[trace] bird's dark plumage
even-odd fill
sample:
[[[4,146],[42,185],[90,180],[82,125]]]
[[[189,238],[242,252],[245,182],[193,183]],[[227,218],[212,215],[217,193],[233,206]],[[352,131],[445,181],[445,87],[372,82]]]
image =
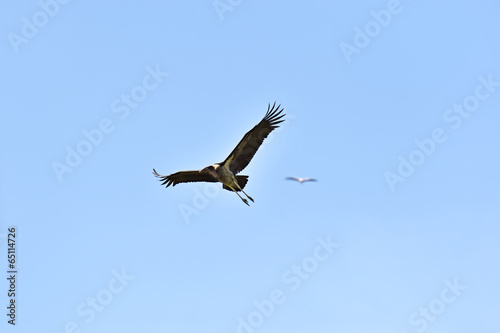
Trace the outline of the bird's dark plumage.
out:
[[[271,108],[269,103],[267,112],[264,118],[242,138],[238,144],[222,164],[229,162],[228,168],[235,174],[241,172],[249,163],[264,140],[272,130],[278,127],[278,124],[284,121],[284,114],[280,114],[284,109],[280,109],[280,105],[276,106],[275,102]]]
[[[163,176],[157,173],[155,169],[153,169],[153,173],[156,177],[161,178],[158,180],[162,181],[162,185],[166,185],[166,187],[173,186],[177,185],[178,183],[193,182],[218,182],[218,180],[211,175],[207,173],[202,173],[198,170],[194,171],[182,171],[171,174],[172,175]]]

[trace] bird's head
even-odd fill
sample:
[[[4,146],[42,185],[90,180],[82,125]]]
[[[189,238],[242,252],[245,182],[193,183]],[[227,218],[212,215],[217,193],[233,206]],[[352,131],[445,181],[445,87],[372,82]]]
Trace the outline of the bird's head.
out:
[[[217,165],[211,165],[206,167],[201,170],[200,169],[200,173],[206,173],[211,175],[216,178],[217,178],[217,174],[216,169]]]

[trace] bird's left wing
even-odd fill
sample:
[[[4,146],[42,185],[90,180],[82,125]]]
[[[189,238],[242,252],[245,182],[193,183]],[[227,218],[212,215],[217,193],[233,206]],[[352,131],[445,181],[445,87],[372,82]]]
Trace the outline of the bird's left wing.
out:
[[[182,171],[168,175],[164,176],[157,173],[155,169],[153,169],[153,173],[156,177],[161,178],[158,180],[162,181],[162,185],[166,185],[167,188],[171,185],[174,186],[179,183],[194,182],[218,182],[214,177],[207,173],[201,173],[197,170],[193,171]]]
[[[286,114],[282,114],[283,108],[280,111],[280,105],[276,106],[275,102],[272,107],[269,105],[265,116],[255,127],[245,134],[245,135],[234,149],[222,164],[229,163],[228,167],[235,175],[241,171],[247,166],[262,143],[272,130],[278,127],[278,124],[285,120],[281,118]]]
[[[299,178],[295,177],[286,177],[286,181],[287,180],[299,181]]]

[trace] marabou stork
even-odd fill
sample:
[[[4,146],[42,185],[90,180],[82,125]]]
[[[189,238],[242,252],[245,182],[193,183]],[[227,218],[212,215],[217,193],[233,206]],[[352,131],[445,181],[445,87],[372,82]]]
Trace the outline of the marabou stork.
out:
[[[214,164],[206,167],[201,170],[187,171],[181,171],[165,176],[158,174],[154,168],[152,173],[167,187],[187,182],[221,182],[224,189],[235,192],[245,204],[249,205],[247,200],[240,196],[239,191],[243,192],[247,198],[254,202],[253,198],[246,194],[243,190],[248,180],[248,176],[244,175],[236,175],[240,172],[247,166],[264,140],[273,129],[277,128],[279,123],[283,122],[285,114],[282,114],[283,108],[280,111],[280,105],[276,106],[276,101],[271,108],[269,103],[267,112],[262,120],[244,136],[235,148],[223,162]]]

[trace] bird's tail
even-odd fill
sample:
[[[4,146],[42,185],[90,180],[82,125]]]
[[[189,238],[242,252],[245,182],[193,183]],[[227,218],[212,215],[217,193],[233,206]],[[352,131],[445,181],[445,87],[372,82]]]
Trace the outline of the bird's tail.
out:
[[[242,190],[244,188],[248,180],[248,177],[250,176],[242,175],[238,175],[236,176],[235,176],[239,186]],[[233,191],[230,188],[224,185],[223,184],[223,188],[229,191]]]
[[[238,175],[237,177],[236,175],[236,179],[238,183],[238,184],[242,190],[246,185],[248,180],[248,176],[244,175]]]

